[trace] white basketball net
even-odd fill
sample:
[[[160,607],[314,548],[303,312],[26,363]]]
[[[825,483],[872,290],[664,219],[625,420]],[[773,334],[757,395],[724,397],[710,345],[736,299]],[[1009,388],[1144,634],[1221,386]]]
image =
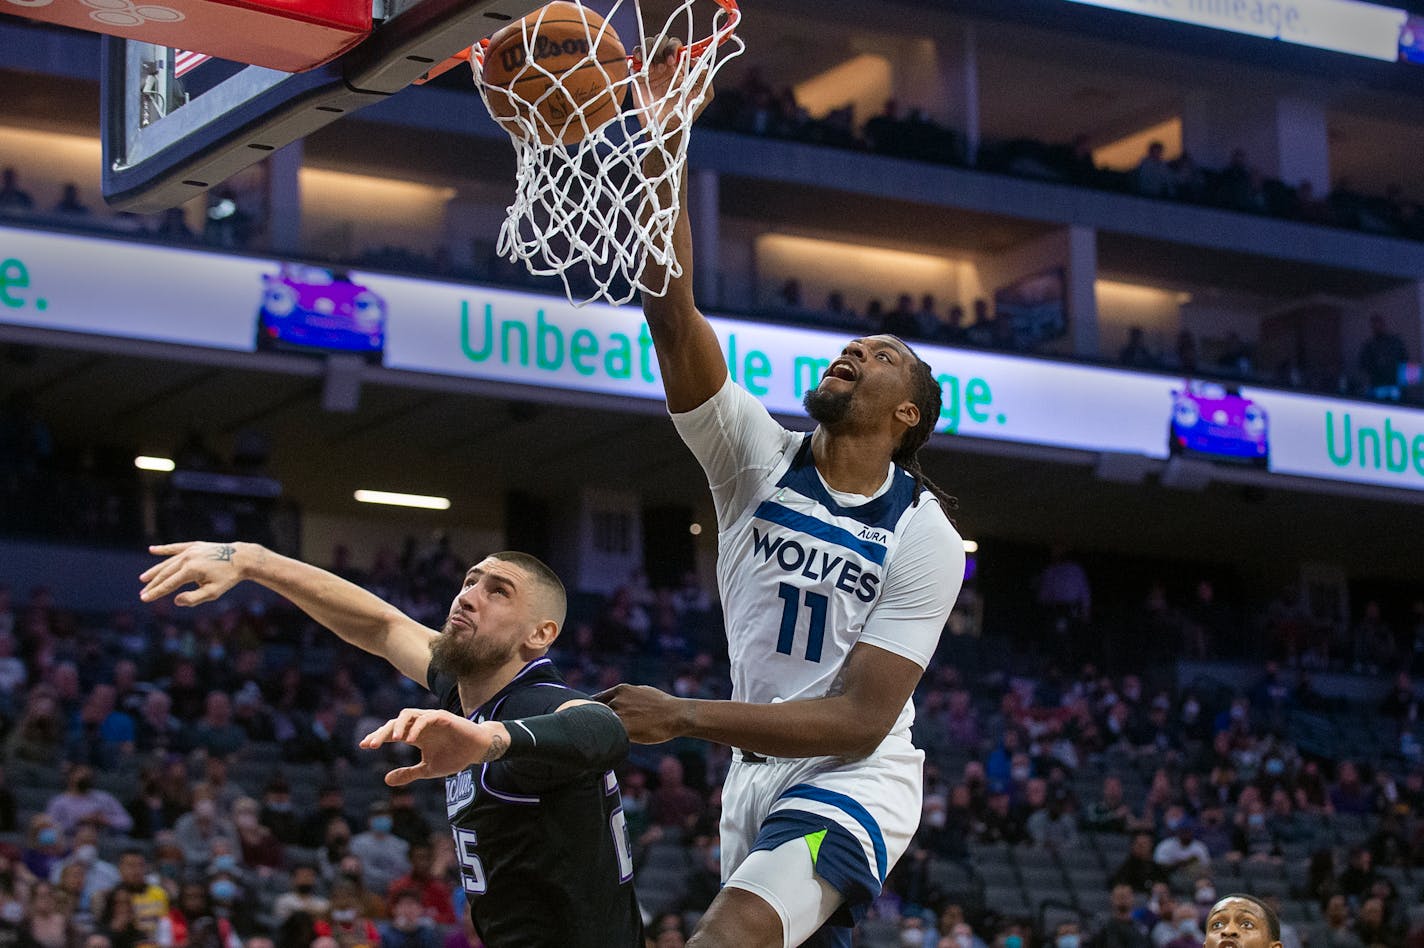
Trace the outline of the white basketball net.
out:
[[[507,89],[495,94],[512,102],[518,114],[503,120],[517,154],[516,193],[500,233],[496,253],[513,261],[522,261],[531,274],[560,277],[570,301],[579,306],[602,298],[615,306],[629,302],[639,291],[659,296],[666,294],[670,280],[683,274],[672,246],[687,158],[688,128],[708,96],[716,72],[745,48],[734,32],[740,17],[735,0],[682,0],[657,33],[646,31],[639,0],[613,0],[602,29],[588,31],[588,56],[559,75],[540,66],[530,48],[543,12],[530,17],[522,34],[527,54],[521,75],[543,75],[553,84],[532,102]],[[538,110],[539,103],[563,90],[561,76],[595,65],[611,85],[619,115],[595,128],[581,106],[555,127]],[[662,49],[669,40],[704,35],[711,15],[711,34],[683,51],[681,67],[662,101],[644,102],[650,96],[634,94],[635,83],[647,90],[647,68],[639,51]],[[627,78],[617,82],[597,60],[602,30],[610,30],[625,4],[631,7],[638,24],[638,37],[621,36],[633,58]],[[490,92],[482,81],[482,50],[476,46],[471,59],[476,85],[493,115]],[[564,129],[589,129],[577,144],[560,144]],[[659,171],[653,179],[645,176],[644,161],[651,155]],[[654,272],[645,284],[644,272],[651,262]],[[694,17],[702,14],[701,35]]]

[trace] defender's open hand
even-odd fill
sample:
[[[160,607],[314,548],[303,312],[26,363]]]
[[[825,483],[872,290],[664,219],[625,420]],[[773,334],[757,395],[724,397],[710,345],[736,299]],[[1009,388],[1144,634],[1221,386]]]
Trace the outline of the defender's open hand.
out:
[[[239,548],[248,544],[228,544],[197,541],[150,546],[148,552],[168,558],[146,570],[139,578],[146,585],[140,593],[140,599],[145,602],[156,601],[190,584],[198,588],[179,593],[174,600],[178,606],[193,606],[217,599],[244,578],[238,558]]]
[[[374,750],[394,740],[420,748],[423,757],[418,764],[389,771],[384,780],[389,786],[402,786],[416,780],[449,776],[477,763],[488,763],[503,756],[509,745],[508,732],[501,722],[477,723],[443,710],[407,709],[361,740],[360,747]]]

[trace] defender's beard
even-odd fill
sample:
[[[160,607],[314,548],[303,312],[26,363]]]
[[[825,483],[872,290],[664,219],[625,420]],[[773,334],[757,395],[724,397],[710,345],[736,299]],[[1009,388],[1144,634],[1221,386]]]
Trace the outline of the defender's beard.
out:
[[[515,654],[515,648],[512,644],[502,646],[480,637],[475,630],[471,630],[467,639],[461,638],[458,632],[453,631],[449,620],[431,646],[431,663],[436,671],[457,679],[473,676],[501,666],[510,660]]]
[[[850,411],[852,394],[850,391],[830,392],[819,387],[806,393],[803,397],[803,405],[810,417],[823,425],[834,425],[844,420]]]

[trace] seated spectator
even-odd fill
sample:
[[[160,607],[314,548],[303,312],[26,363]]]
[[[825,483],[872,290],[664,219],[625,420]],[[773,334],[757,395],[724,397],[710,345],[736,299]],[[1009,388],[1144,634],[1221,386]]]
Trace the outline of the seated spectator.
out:
[[[679,840],[692,831],[704,811],[705,803],[701,795],[684,784],[684,771],[681,762],[675,757],[668,755],[662,758],[658,767],[658,784],[651,796],[651,819],[653,826],[660,828],[669,838]]]
[[[302,913],[317,919],[326,916],[330,905],[329,901],[318,892],[319,877],[315,866],[305,862],[294,867],[291,876],[290,891],[283,893],[273,903],[273,913],[275,921],[280,925],[294,914]]]
[[[155,948],[160,938],[160,930],[167,918],[169,910],[169,898],[163,887],[152,882],[149,877],[147,858],[142,850],[135,848],[127,848],[118,857],[119,886],[115,891],[124,891],[128,895],[135,926],[141,935],[134,948]]]
[[[964,307],[958,304],[952,304],[948,310],[944,321],[939,328],[936,338],[945,343],[951,345],[961,345],[967,341],[967,328],[964,324],[965,314]]]
[[[1159,365],[1159,361],[1146,344],[1144,328],[1138,326],[1132,326],[1129,330],[1129,337],[1125,346],[1119,352],[1119,363],[1126,366],[1141,368],[1154,368]]]
[[[343,948],[380,948],[380,936],[373,917],[364,912],[359,893],[350,883],[343,881],[334,885],[331,894],[331,906],[329,920],[324,919],[316,921],[315,930],[318,938],[329,936]]]
[[[41,879],[48,879],[53,868],[68,852],[65,838],[53,820],[43,814],[34,814],[28,824],[26,841],[21,854],[21,860],[26,869],[34,876]]]
[[[1036,847],[1060,852],[1070,850],[1078,845],[1076,822],[1070,798],[1061,791],[1051,796],[1046,806],[1029,816],[1025,823],[1026,831]]]
[[[363,882],[367,889],[384,896],[395,880],[409,873],[411,867],[408,857],[410,844],[393,834],[393,819],[388,802],[378,801],[370,806],[367,831],[351,837],[350,853],[359,858],[363,868]]]
[[[1097,832],[1119,834],[1126,832],[1132,813],[1125,801],[1121,779],[1113,774],[1103,779],[1101,798],[1087,808],[1083,816],[1083,828]]]
[[[99,931],[108,938],[110,945],[114,948],[136,948],[147,943],[144,932],[140,930],[135,913],[132,894],[124,888],[120,887],[107,893],[99,921]]]
[[[33,207],[33,198],[19,186],[17,171],[12,167],[7,167],[0,174],[0,214],[21,214],[29,212]]]
[[[179,818],[174,827],[174,839],[183,850],[186,861],[191,865],[206,865],[215,839],[226,840],[235,849],[238,845],[236,828],[219,810],[217,802],[213,799],[211,790],[200,786],[193,791],[193,809]]]
[[[193,725],[189,741],[191,748],[203,750],[212,756],[225,757],[242,749],[247,742],[247,735],[233,719],[231,698],[225,692],[214,690],[207,694],[203,716]]]
[[[1165,915],[1154,928],[1151,935],[1155,948],[1199,948],[1205,942],[1205,935],[1195,907],[1186,903],[1177,903],[1173,907],[1169,918]]]
[[[220,869],[214,872],[210,869],[207,887],[209,916],[197,920],[190,929],[190,945],[194,948],[228,948],[232,936],[243,939],[259,933],[249,896],[232,870]]]
[[[75,935],[75,928],[71,916],[61,908],[55,895],[54,887],[47,882],[39,882],[33,889],[27,906],[26,917],[20,929],[22,943],[27,943],[35,948],[71,948]]]
[[[118,885],[122,879],[117,866],[100,858],[98,848],[98,833],[92,825],[85,825],[76,833],[74,851],[51,869],[48,881],[58,884],[67,868],[74,865],[83,867],[84,879],[81,897],[84,902],[92,902],[95,897]]]
[[[1337,894],[1331,897],[1326,903],[1323,914],[1325,923],[1324,948],[1364,948],[1363,944],[1353,930],[1350,907],[1345,897]]]
[[[1402,933],[1387,922],[1384,901],[1377,897],[1371,897],[1364,900],[1360,905],[1355,927],[1355,934],[1366,948],[1402,948],[1403,942]]]
[[[374,919],[382,919],[388,916],[388,910],[385,894],[373,891],[365,885],[365,872],[359,857],[348,853],[334,866],[330,867],[331,871],[324,873],[331,880],[331,892],[334,896],[336,886],[343,883],[348,884],[352,887],[362,914]]]
[[[260,823],[260,805],[253,799],[244,797],[234,803],[232,809],[232,821],[237,833],[243,864],[266,876],[285,865],[284,846],[271,831]]]
[[[1089,943],[1092,948],[1152,948],[1152,943],[1146,932],[1132,916],[1136,903],[1136,894],[1130,885],[1114,883],[1110,896],[1110,915],[1097,934]]]
[[[321,788],[318,794],[316,810],[306,816],[301,825],[300,845],[307,848],[319,848],[327,842],[330,825],[335,818],[350,823],[346,810],[343,790],[338,785],[326,785]]]
[[[142,755],[156,752],[165,754],[175,752],[179,749],[182,737],[182,724],[172,713],[172,700],[166,692],[155,688],[147,693],[143,698],[138,719],[135,723],[135,738],[136,748]]]
[[[1353,761],[1345,760],[1338,765],[1337,780],[1329,793],[1330,805],[1335,813],[1363,816],[1374,811],[1374,789],[1361,780],[1357,765]]]
[[[290,786],[283,777],[275,777],[267,784],[263,794],[263,801],[258,820],[269,830],[278,841],[285,845],[301,845],[301,826],[293,810]]]
[[[50,800],[46,807],[46,815],[63,834],[72,836],[79,825],[87,823],[121,834],[127,833],[132,826],[132,819],[121,803],[112,794],[94,787],[94,774],[91,768],[81,765],[72,768],[67,778],[65,791]]]
[[[1211,863],[1211,855],[1204,844],[1195,838],[1196,824],[1190,817],[1185,817],[1180,820],[1173,834],[1158,843],[1153,853],[1153,860],[1160,867],[1170,873],[1192,870],[1205,867]]]
[[[1383,317],[1379,314],[1373,314],[1370,318],[1371,335],[1361,347],[1358,359],[1359,367],[1364,378],[1366,393],[1373,399],[1398,402],[1402,396],[1399,374],[1400,366],[1410,360],[1402,338],[1388,329]]]
[[[1251,349],[1235,330],[1231,330],[1226,337],[1216,361],[1217,367],[1221,373],[1242,378],[1251,378],[1255,372],[1254,357]]]
[[[1361,898],[1367,894],[1379,877],[1373,866],[1373,856],[1368,847],[1360,846],[1352,851],[1349,864],[1339,877],[1339,892],[1353,900]]]
[[[442,940],[424,912],[419,895],[413,891],[407,890],[394,895],[391,901],[391,919],[379,926],[381,948],[442,948]]]
[[[1251,787],[1243,793],[1234,822],[1231,850],[1227,855],[1228,859],[1235,861],[1265,862],[1279,864],[1281,860],[1279,847],[1269,829],[1266,808],[1255,788]]]
[[[1135,182],[1137,193],[1149,197],[1168,198],[1174,196],[1175,184],[1175,175],[1165,160],[1165,148],[1161,142],[1152,142],[1135,172]]]
[[[1011,807],[1010,795],[1006,790],[998,789],[989,794],[980,830],[979,841],[985,843],[1004,843],[1010,845],[1016,845],[1026,840],[1026,830]]]
[[[428,822],[416,807],[414,792],[410,786],[392,788],[390,802],[393,825],[392,832],[412,846],[427,843],[431,834],[431,828]]]
[[[1052,948],[1081,948],[1083,943],[1082,926],[1077,921],[1067,920],[1061,922],[1055,927],[1052,944]]]
[[[1148,893],[1155,884],[1168,881],[1168,870],[1153,859],[1153,836],[1147,832],[1138,832],[1132,837],[1129,852],[1122,863],[1115,869],[1110,879],[1112,886],[1127,885],[1133,892]]]
[[[61,198],[56,204],[53,210],[54,214],[72,216],[85,216],[89,214],[89,208],[83,204],[79,195],[78,186],[70,181],[63,186]],[[115,948],[120,948],[116,943]]]
[[[428,842],[412,844],[409,851],[410,872],[392,882],[389,892],[391,899],[402,893],[412,892],[417,895],[426,915],[438,925],[452,925],[456,921],[453,908],[453,896],[450,886],[433,873],[434,852]]]

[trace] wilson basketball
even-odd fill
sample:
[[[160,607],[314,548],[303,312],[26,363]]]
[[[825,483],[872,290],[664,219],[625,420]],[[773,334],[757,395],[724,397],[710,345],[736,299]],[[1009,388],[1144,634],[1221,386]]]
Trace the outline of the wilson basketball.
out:
[[[512,134],[523,135],[528,133],[513,120],[515,116],[527,116],[532,105],[548,124],[537,123],[541,143],[575,144],[590,131],[618,116],[622,88],[614,86],[628,77],[626,50],[616,34],[600,15],[573,2],[554,2],[493,34],[485,51],[482,78],[492,116]]]

